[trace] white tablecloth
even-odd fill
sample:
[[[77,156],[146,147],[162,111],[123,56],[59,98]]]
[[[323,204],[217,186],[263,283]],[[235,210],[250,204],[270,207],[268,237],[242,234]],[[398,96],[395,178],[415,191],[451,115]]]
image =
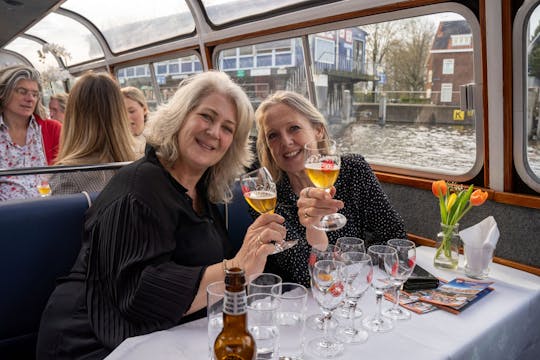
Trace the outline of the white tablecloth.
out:
[[[458,315],[439,310],[424,315],[412,314],[411,320],[399,321],[391,332],[382,334],[371,333],[367,343],[356,345],[346,345],[344,354],[339,359],[438,359],[540,359],[540,277],[511,268],[492,263],[489,279],[494,281],[494,291]],[[170,329],[127,339],[109,356],[106,360],[127,359],[191,360],[208,359],[207,338],[207,322],[205,318]],[[445,271],[432,268],[434,249],[427,247],[417,247],[417,260],[420,265],[435,275],[448,280],[464,276],[460,257],[460,267],[455,271]],[[374,294],[370,289],[363,297],[359,305],[365,314],[372,314],[376,310]],[[318,308],[314,300],[310,299],[308,314],[317,312]],[[306,330],[306,340],[321,334],[314,331]],[[317,359],[306,349],[305,360]],[[383,306],[391,306],[386,300]]]

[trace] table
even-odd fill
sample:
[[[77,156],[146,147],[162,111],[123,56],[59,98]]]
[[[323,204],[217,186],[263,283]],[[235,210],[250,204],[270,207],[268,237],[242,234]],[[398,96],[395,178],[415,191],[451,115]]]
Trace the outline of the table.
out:
[[[492,264],[489,280],[495,281],[493,286],[495,290],[459,315],[455,315],[441,310],[421,315],[413,313],[411,320],[399,321],[391,332],[382,334],[371,333],[367,343],[356,345],[346,345],[344,354],[337,359],[394,359],[398,358],[419,360],[424,359],[540,359],[540,277],[498,264]],[[108,356],[106,360],[129,359],[191,360],[208,359],[207,336],[207,322],[205,318],[166,330],[127,339]],[[440,278],[448,280],[458,277],[463,277],[463,258],[460,256],[460,266],[454,271],[435,269],[432,264],[434,249],[422,246],[417,248],[417,263]],[[366,315],[375,312],[375,295],[370,289],[363,297],[359,305]],[[314,300],[310,299],[308,307],[308,314],[317,312],[318,308]],[[316,331],[306,330],[306,340],[319,335]],[[307,349],[305,360],[317,359]],[[386,300],[384,306],[391,306]]]

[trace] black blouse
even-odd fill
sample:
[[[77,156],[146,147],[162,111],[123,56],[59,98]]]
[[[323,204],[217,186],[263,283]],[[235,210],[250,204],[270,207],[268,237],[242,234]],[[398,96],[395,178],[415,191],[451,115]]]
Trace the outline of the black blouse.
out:
[[[404,238],[406,235],[402,218],[392,206],[371,168],[361,155],[353,154],[347,154],[342,156],[340,173],[335,184],[336,190],[335,198],[343,201],[345,206],[340,213],[347,217],[347,224],[339,230],[327,232],[330,244],[335,244],[338,238],[348,236],[358,237],[364,239],[366,248],[374,244],[378,244],[392,238]],[[278,194],[276,212],[286,218],[287,239],[300,239],[299,243],[291,249],[268,257],[265,271],[280,275],[284,281],[295,282],[310,287],[310,278],[308,268],[308,259],[311,248],[306,239],[305,228],[299,223],[297,203],[298,197],[293,191],[287,176],[283,176],[276,186]],[[257,216],[251,209],[252,215]]]
[[[203,199],[205,211],[201,216],[195,213],[186,191],[159,163],[154,150],[150,148],[146,157],[120,170],[101,193],[87,213],[82,251],[71,273],[61,286],[67,283],[80,282],[85,299],[87,320],[93,333],[85,334],[90,338],[96,338],[105,349],[113,349],[126,338],[168,328],[185,321],[204,315],[204,309],[197,314],[184,317],[198,290],[201,278],[207,266],[220,262],[223,258],[232,256],[232,250],[219,209],[207,199],[204,176],[197,186],[199,196]],[[42,331],[57,331],[67,343],[78,344],[69,337],[77,336],[70,330],[69,319],[77,317],[73,314],[45,314],[53,319],[42,319]],[[44,322],[59,323],[58,317],[64,317],[66,326],[60,329],[43,329]],[[53,295],[48,302],[70,302],[65,296]],[[70,308],[72,304],[62,304],[64,309]]]

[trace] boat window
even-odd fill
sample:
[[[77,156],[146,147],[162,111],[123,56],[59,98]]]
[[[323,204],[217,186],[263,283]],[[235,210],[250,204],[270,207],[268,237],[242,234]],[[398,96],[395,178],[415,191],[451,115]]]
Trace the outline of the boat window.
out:
[[[54,13],[51,13],[27,31],[27,34],[32,35],[44,40],[51,45],[46,45],[42,52],[50,51],[54,52],[60,46],[63,50],[64,54],[59,54],[66,67],[69,66],[104,57],[103,52],[95,36],[84,26],[80,23],[66,16]]]
[[[261,101],[270,94],[278,90],[292,90],[307,95],[307,88],[306,73],[301,38],[293,38],[226,49],[218,51],[218,68],[226,72],[240,84],[248,95],[254,107],[257,108]]]
[[[46,70],[48,68],[58,68],[58,64],[54,56],[50,53],[44,53],[42,50],[42,46],[39,42],[22,37],[18,37],[15,39],[5,47],[8,50],[18,53],[22,55],[29,61],[30,61],[31,65],[41,72]]]
[[[540,5],[540,1],[529,1],[519,10],[514,23],[514,54],[517,60],[514,78],[514,98],[515,104],[514,111],[514,159],[516,170],[525,183],[535,190],[540,192]]]
[[[312,100],[327,119],[332,136],[336,138],[344,152],[360,153],[373,165],[382,170],[390,169],[394,172],[438,178],[443,174],[458,181],[476,176],[483,165],[483,133],[481,89],[474,84],[481,82],[478,26],[459,14],[452,12],[413,17],[386,22],[344,27],[306,34],[309,56],[303,54],[302,37],[242,46],[218,50],[217,61],[219,69],[229,72],[245,88],[255,107],[270,93],[283,89],[313,95]],[[311,79],[306,78],[306,61],[311,72]],[[311,82],[314,88],[308,91],[308,86]],[[470,96],[462,96],[467,91]]]
[[[143,64],[126,67],[117,68],[116,75],[121,87],[132,86],[139,88],[145,95],[150,111],[155,110],[158,104],[167,102],[170,97],[174,94],[180,82],[190,75],[203,71],[202,63],[197,55],[189,55],[181,57],[149,64]],[[156,80],[156,88],[152,80],[152,68],[153,68]]]
[[[119,1],[99,0],[92,1],[80,0],[67,0],[61,7],[80,14],[93,23],[101,32],[107,41],[113,53],[120,52],[188,34],[194,32],[195,24],[190,11],[184,0],[160,0],[158,7],[155,2],[142,0],[133,0],[128,3]]]
[[[271,1],[265,0],[202,0],[205,11],[210,21],[215,25],[222,25],[240,19],[250,17],[267,12],[284,8],[292,5],[306,3],[308,4],[312,1],[300,0],[275,0]]]

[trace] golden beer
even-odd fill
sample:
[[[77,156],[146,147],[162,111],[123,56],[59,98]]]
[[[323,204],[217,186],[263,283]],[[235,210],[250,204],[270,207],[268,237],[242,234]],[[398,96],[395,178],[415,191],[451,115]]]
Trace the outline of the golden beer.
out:
[[[42,183],[37,186],[37,189],[41,197],[45,197],[50,195],[51,193],[51,189],[48,183]]]
[[[327,189],[333,186],[339,174],[340,167],[334,164],[332,166],[322,162],[317,163],[309,163],[305,164],[305,169],[308,176],[314,185],[319,188],[323,188]]]
[[[265,213],[273,213],[276,206],[277,196],[275,192],[264,190],[256,190],[245,193],[244,196],[249,205],[256,211],[262,214]]]

